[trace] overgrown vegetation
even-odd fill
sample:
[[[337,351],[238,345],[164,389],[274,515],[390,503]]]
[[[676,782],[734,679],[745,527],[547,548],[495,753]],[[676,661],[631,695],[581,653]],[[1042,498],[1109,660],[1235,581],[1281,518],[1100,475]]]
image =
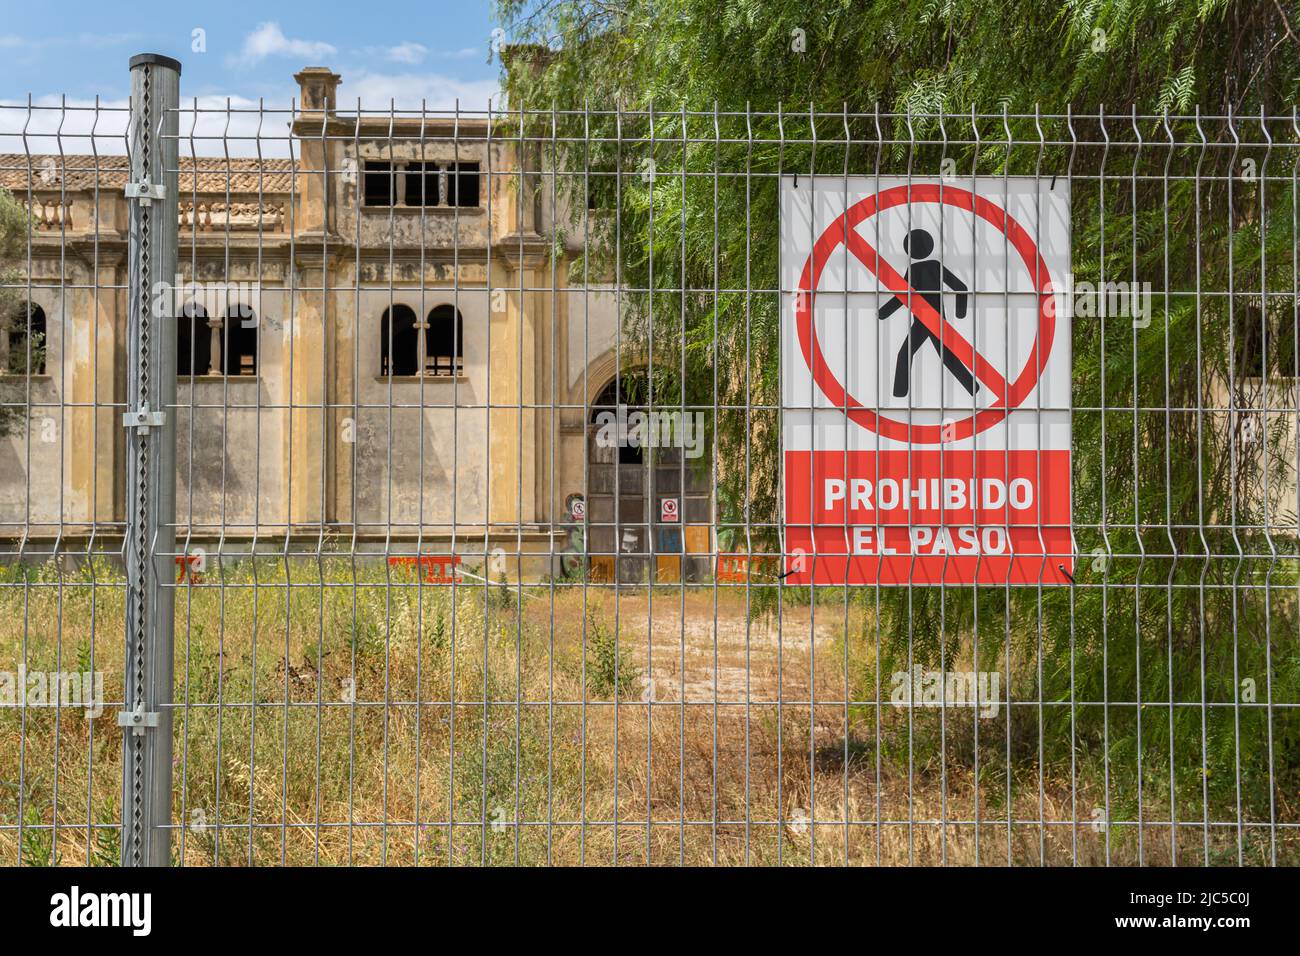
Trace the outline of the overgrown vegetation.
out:
[[[815,656],[806,635],[808,606],[783,598],[785,623],[747,620],[743,589],[687,594],[667,586],[653,597],[628,589],[526,587],[524,615],[493,605],[494,584],[425,585],[350,558],[225,564],[211,558],[201,580],[179,588],[176,612],[175,859],[190,865],[400,863],[752,862],[1159,863],[1171,860],[1170,835],[1155,788],[1144,794],[1146,846],[1140,855],[1133,827],[1097,828],[1097,813],[1130,820],[1116,788],[1103,785],[1106,760],[1114,778],[1124,768],[1124,747],[1080,749],[1073,777],[1069,734],[1038,735],[1039,709],[1020,706],[977,721],[970,710],[908,710],[891,702],[891,682],[908,661],[875,656],[875,620],[867,609],[828,606],[817,615]],[[122,736],[111,702],[92,720],[76,708],[0,707],[0,862],[110,865],[117,858]],[[122,573],[105,562],[75,570],[47,564],[0,568],[0,670],[102,669],[107,701],[121,701]],[[1189,813],[1175,839],[1183,863],[1236,859],[1236,833]],[[1271,858],[1266,832],[1250,830],[1243,851],[1249,863]],[[1277,858],[1294,863],[1300,848],[1281,831]],[[943,815],[982,825],[903,824]],[[1025,681],[1035,664],[1012,654],[1011,671]],[[1232,777],[1231,764],[1212,753],[1213,777]],[[803,813],[818,820],[817,827],[776,826]],[[1043,820],[1045,826],[1006,826],[1007,818]],[[1278,820],[1294,820],[1294,808],[1280,803]],[[718,826],[677,825],[716,818]]]
[[[1286,6],[1272,3],[842,3],[812,7],[782,0],[630,2],[499,0],[498,16],[519,47],[507,52],[510,101],[544,111],[547,162],[588,175],[556,179],[553,189],[576,191],[573,207],[597,209],[583,225],[593,252],[579,267],[649,292],[626,295],[626,354],[649,365],[655,405],[722,405],[714,429],[721,524],[745,527],[755,548],[779,551],[779,462],[778,303],[777,282],[778,173],[937,175],[1052,175],[1072,183],[1074,279],[1149,282],[1155,291],[1150,325],[1078,316],[1073,326],[1076,586],[1068,589],[898,589],[820,594],[817,601],[866,607],[890,667],[974,657],[1014,667],[1022,696],[1046,702],[1032,728],[1038,746],[1017,748],[1027,769],[1048,756],[1105,786],[1110,806],[1131,814],[1157,806],[1177,819],[1268,821],[1287,811],[1300,776],[1300,725],[1291,708],[1265,709],[1263,702],[1300,702],[1300,661],[1296,657],[1297,505],[1277,495],[1294,479],[1294,416],[1240,412],[1296,405],[1294,378],[1300,371],[1295,287],[1297,130],[1291,116],[1300,88],[1300,43]],[[753,607],[765,614],[798,593],[763,589]],[[1238,850],[1259,833],[1246,826]]]
[[[22,256],[26,248],[28,220],[25,210],[8,190],[0,188],[0,336],[4,337],[6,346],[6,360],[0,368],[0,374],[26,375],[29,360],[32,367],[41,367],[45,344],[43,333],[28,334],[25,328],[27,317],[21,293],[23,274]],[[9,387],[0,386],[0,439],[20,430],[26,418],[25,396]]]
[[[590,696],[598,700],[628,699],[632,695],[640,675],[638,668],[631,662],[627,647],[620,647],[615,630],[606,624],[603,609],[589,608],[586,617],[586,678]]]

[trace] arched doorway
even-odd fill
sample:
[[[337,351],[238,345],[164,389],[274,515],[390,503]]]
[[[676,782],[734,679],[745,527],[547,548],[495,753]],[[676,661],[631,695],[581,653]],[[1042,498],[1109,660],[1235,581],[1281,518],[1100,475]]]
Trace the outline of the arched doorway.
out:
[[[646,580],[649,568],[648,479],[645,450],[638,444],[628,443],[625,424],[629,413],[646,409],[636,401],[644,401],[644,378],[617,375],[600,392],[589,408],[587,420],[587,504],[588,524],[587,547],[593,579],[635,583]]]
[[[603,388],[589,407],[587,419],[587,548],[593,578],[624,583],[655,581],[702,580],[708,575],[708,553],[711,548],[711,467],[703,451],[702,416],[685,415],[678,409],[648,404],[645,376],[635,373],[620,373]]]

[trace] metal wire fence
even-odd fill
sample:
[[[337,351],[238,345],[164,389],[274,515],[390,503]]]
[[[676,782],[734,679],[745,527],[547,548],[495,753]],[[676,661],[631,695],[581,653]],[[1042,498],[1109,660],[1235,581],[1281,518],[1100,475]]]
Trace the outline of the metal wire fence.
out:
[[[17,864],[610,863],[1276,864],[1297,861],[1300,390],[1299,129],[1295,116],[903,115],[828,110],[367,109],[341,102],[330,70],[300,72],[301,99],[284,107],[179,99],[176,64],[147,56],[133,61],[132,103],[0,103],[4,375],[0,377],[0,682],[0,857]],[[1063,516],[1037,504],[1028,519],[928,516],[816,504],[822,491],[850,494],[853,455],[885,453],[864,412],[902,422],[900,467],[875,464],[862,488],[952,478],[968,454],[1000,453],[1009,487],[1013,453],[1037,455],[1036,496],[1065,502]],[[811,266],[820,239],[853,230],[888,259],[892,232],[933,215],[939,267],[968,278],[962,294],[838,266]],[[996,413],[1008,421],[986,433],[943,434],[940,472],[924,471],[921,430]],[[1013,215],[1051,273],[1051,287],[1011,279]],[[1023,395],[975,384],[1021,364],[1035,370]],[[974,549],[933,547],[950,524],[969,524]],[[1018,310],[1054,309],[1056,345]],[[957,242],[1001,215],[1000,244]],[[904,546],[853,549],[855,525]],[[926,293],[944,324],[926,346]],[[827,354],[799,347],[799,314]],[[846,383],[813,394],[820,367]],[[875,203],[870,224],[849,224],[864,201]],[[1065,471],[1042,471],[1050,445]]]

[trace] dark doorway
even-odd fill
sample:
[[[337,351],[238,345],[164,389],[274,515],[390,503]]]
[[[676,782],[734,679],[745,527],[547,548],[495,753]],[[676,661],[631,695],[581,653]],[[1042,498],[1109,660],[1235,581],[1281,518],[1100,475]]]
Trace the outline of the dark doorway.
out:
[[[623,582],[701,580],[708,574],[708,553],[711,547],[711,506],[709,497],[711,468],[706,459],[684,459],[684,449],[671,441],[665,428],[647,425],[667,414],[680,415],[682,410],[648,403],[646,379],[641,373],[622,374],[602,388],[590,406],[587,422],[588,471],[586,493],[589,529],[587,544],[593,578]]]

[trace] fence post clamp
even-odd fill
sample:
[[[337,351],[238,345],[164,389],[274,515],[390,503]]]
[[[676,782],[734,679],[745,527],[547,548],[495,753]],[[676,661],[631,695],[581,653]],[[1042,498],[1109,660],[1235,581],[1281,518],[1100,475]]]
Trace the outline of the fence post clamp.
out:
[[[166,186],[161,183],[151,183],[147,177],[137,182],[128,182],[124,188],[125,196],[129,199],[139,199],[141,206],[149,206],[154,199],[161,200],[166,199]]]
[[[147,402],[138,410],[122,412],[122,423],[125,428],[136,428],[137,434],[146,435],[151,428],[160,427],[165,423],[165,411],[151,411]]]
[[[156,728],[159,724],[159,712],[144,712],[142,701],[137,703],[135,709],[131,711],[122,711],[117,714],[117,723],[119,727],[130,728],[133,734],[137,736],[144,734],[146,728]]]

